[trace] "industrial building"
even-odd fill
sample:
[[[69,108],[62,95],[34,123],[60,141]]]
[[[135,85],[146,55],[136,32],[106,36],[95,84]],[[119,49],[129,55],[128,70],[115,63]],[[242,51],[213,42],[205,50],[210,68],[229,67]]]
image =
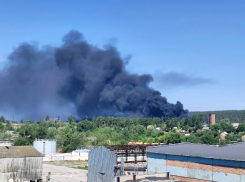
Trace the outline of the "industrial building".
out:
[[[54,140],[39,140],[35,139],[37,140],[33,141],[33,144],[34,148],[35,148],[41,153],[44,155],[47,154],[52,154],[56,153],[56,141]]]
[[[0,181],[2,182],[17,181],[41,181],[42,175],[43,159],[43,155],[34,148],[35,147],[29,146],[1,146],[0,149]]]
[[[200,182],[206,181],[229,182],[245,182],[245,143],[240,143],[232,144],[224,146],[216,146],[200,144],[186,143],[176,144],[161,146],[147,147],[147,167],[148,173],[159,173],[170,172],[170,178],[175,180],[193,182],[191,181]]]

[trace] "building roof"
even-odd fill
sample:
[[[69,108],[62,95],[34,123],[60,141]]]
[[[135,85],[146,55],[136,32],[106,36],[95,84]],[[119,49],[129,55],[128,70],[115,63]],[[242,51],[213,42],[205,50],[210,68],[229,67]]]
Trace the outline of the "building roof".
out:
[[[221,140],[225,140],[225,136],[221,134],[220,137]]]
[[[234,127],[238,127],[240,123],[232,123],[233,128]]]
[[[28,157],[43,157],[43,155],[37,150],[32,146],[11,146],[5,147],[7,146],[1,146],[0,149],[0,158],[11,158]]]
[[[245,161],[245,152],[244,154],[245,148],[245,142],[240,142],[242,143],[231,144],[219,147],[219,146],[201,144],[187,143],[174,144],[161,146],[148,147],[146,152],[152,153],[167,154],[171,155],[188,156],[194,157],[209,158],[217,159],[230,160],[241,161]]]

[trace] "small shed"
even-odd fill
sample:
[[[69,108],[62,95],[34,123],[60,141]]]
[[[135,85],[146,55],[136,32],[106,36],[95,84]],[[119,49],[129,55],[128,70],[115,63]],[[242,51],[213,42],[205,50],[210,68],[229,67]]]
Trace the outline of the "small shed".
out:
[[[0,181],[2,182],[17,181],[30,181],[39,180],[42,178],[43,156],[40,152],[39,152],[32,146],[1,146],[0,149]]]
[[[89,152],[88,161],[88,177],[87,182],[114,182],[115,174],[115,167],[117,164],[117,158],[115,154],[110,151],[106,148],[102,146],[99,147]]]

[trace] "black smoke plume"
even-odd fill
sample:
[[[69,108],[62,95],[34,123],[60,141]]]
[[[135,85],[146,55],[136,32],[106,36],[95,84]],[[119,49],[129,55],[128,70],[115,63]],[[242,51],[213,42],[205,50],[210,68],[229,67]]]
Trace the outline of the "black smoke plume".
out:
[[[46,46],[41,48],[36,44],[24,43],[20,45],[9,55],[9,65],[0,72],[0,114],[6,112],[10,114],[32,119],[42,119],[48,114],[56,116],[59,115],[66,117],[72,113],[78,115],[80,118],[98,116],[117,116],[140,117],[159,117],[163,116],[176,117],[182,117],[187,115],[188,111],[183,109],[183,105],[179,102],[175,104],[168,103],[166,98],[161,96],[161,93],[153,89],[148,86],[153,79],[151,75],[146,74],[142,75],[132,74],[128,73],[125,69],[126,60],[123,60],[115,47],[109,45],[102,49],[91,45],[84,39],[82,34],[77,31],[72,31],[63,37],[61,47],[56,47]]]

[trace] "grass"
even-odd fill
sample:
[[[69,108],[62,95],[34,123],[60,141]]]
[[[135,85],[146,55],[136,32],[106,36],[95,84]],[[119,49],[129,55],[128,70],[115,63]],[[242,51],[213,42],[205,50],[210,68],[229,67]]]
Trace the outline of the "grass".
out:
[[[79,166],[75,167],[71,167],[77,169],[88,170],[88,166],[83,167]]]

